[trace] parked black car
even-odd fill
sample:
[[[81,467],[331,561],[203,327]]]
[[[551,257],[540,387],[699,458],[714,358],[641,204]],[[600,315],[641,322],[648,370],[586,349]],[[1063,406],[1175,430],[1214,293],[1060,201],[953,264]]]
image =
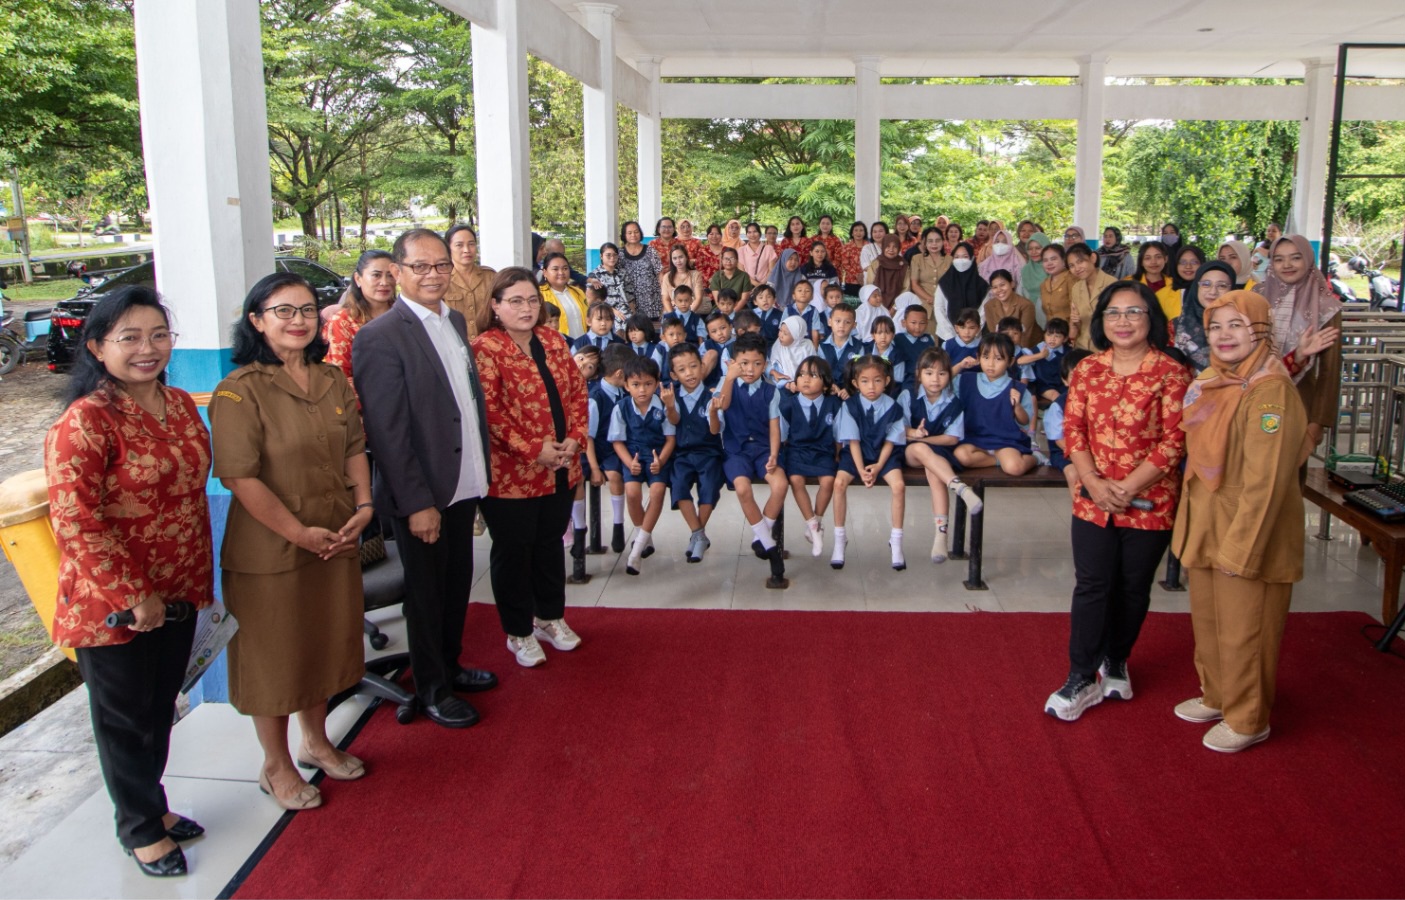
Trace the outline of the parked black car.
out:
[[[48,369],[52,372],[64,372],[71,366],[77,339],[87,315],[96,301],[106,294],[120,287],[131,285],[155,286],[154,262],[149,261],[118,274],[92,287],[82,290],[74,298],[59,302],[52,311],[47,350]],[[320,309],[339,301],[349,282],[329,268],[301,257],[281,256],[275,258],[277,270],[301,275],[313,285]]]

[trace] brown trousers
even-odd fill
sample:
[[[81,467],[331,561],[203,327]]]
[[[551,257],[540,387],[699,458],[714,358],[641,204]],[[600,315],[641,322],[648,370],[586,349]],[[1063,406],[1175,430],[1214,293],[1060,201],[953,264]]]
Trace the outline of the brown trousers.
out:
[[[1188,571],[1191,615],[1195,642],[1195,665],[1199,676],[1205,705],[1223,711],[1225,722],[1238,734],[1256,734],[1268,727],[1276,689],[1276,676],[1281,640],[1291,599],[1292,583],[1270,583],[1226,575],[1217,569],[1192,568]]]

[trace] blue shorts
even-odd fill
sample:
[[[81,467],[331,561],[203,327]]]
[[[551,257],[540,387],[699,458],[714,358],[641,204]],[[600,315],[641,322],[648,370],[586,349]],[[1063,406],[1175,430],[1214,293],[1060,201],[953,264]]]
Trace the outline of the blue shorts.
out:
[[[612,444],[608,443],[602,448],[597,442],[596,449],[597,461],[602,472],[622,472],[622,466]],[[583,467],[588,475],[589,470],[588,463],[583,461]]]
[[[1027,383],[1027,389],[1037,397],[1041,397],[1047,391],[1052,390],[1057,392],[1062,391],[1063,387],[1061,383],[1057,384],[1046,382],[1039,380],[1035,380]]]
[[[1061,449],[1052,441],[1050,441],[1049,454],[1049,465],[1054,468],[1061,470],[1072,464]]]
[[[780,462],[788,476],[819,477],[833,477],[838,470],[834,452],[834,445],[831,443],[825,446],[803,444],[799,445],[789,445],[783,449]]]
[[[963,468],[955,456],[953,446],[925,444],[926,443],[914,443],[904,446],[904,457],[906,460],[906,450],[911,447],[924,446],[940,457],[946,460],[952,467],[955,473],[963,472]]]
[[[692,491],[695,485],[697,489],[697,506],[715,506],[719,500],[723,481],[723,467],[721,454],[714,453],[695,453],[679,452],[670,460],[671,474],[670,489],[673,509],[678,509],[679,501],[692,499]]]
[[[770,454],[769,443],[749,442],[742,446],[740,453],[727,455],[724,460],[723,469],[727,483],[732,484],[737,478],[746,478],[753,481],[764,481],[767,475],[766,464]]]
[[[974,439],[967,438],[963,443],[991,454],[1003,449],[1015,449],[1025,455],[1033,455],[1033,446],[1027,437],[1023,441],[1018,443],[1004,440],[997,437]]]
[[[901,470],[905,453],[905,445],[900,453],[900,447],[895,446],[887,461],[877,474],[880,479],[890,472],[896,470]],[[839,454],[838,467],[839,471],[846,472],[857,480],[860,476],[854,463],[852,454],[847,447],[842,447]],[[866,466],[877,460],[865,460]]]

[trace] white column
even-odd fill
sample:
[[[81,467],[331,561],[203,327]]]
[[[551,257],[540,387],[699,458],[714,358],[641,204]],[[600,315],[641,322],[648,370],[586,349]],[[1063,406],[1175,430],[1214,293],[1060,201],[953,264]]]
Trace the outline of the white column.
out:
[[[495,28],[472,24],[473,88],[475,107],[475,139],[477,186],[479,198],[479,244],[483,264],[496,268],[517,265],[531,266],[531,185],[528,128],[528,91],[526,53],[518,4],[513,0],[495,0]]]
[[[1333,113],[1336,59],[1304,59],[1307,102],[1304,116],[1300,120],[1299,142],[1290,219],[1285,229],[1290,233],[1300,233],[1315,243],[1322,240],[1326,183],[1326,174],[1330,145],[1330,128]]]
[[[638,189],[638,217],[644,228],[651,229],[662,216],[662,159],[659,75],[661,59],[657,57],[640,57],[636,60],[639,70],[649,82],[649,113],[638,112],[638,163],[637,167]]]
[[[618,210],[618,133],[614,74],[616,57],[614,27],[619,10],[616,5],[604,3],[580,3],[576,5],[583,17],[585,26],[598,41],[599,51],[600,84],[598,88],[582,85],[583,94],[586,244],[587,253],[598,250],[602,243],[617,239]]]
[[[146,174],[153,220],[156,280],[182,337],[170,365],[171,382],[192,391],[210,391],[230,366],[228,348],[230,325],[238,319],[245,295],[255,281],[273,271],[272,213],[259,8],[242,0],[137,0],[134,11],[140,111]]]
[[[880,112],[879,101],[880,78],[878,57],[864,56],[855,59],[856,112],[855,117],[855,214],[857,220],[870,223],[879,219],[881,214]]]
[[[1095,243],[1102,233],[1101,216],[1101,193],[1103,145],[1105,81],[1106,57],[1089,57],[1079,62],[1079,76],[1080,96],[1076,152],[1074,221]]]

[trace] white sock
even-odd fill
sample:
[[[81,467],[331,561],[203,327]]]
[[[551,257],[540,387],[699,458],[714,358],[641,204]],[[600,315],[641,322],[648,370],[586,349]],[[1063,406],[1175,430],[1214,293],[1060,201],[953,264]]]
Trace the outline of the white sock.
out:
[[[902,546],[903,530],[900,528],[895,528],[891,530],[890,540],[890,544],[892,563],[894,567],[905,565],[905,559],[903,555]]]
[[[582,530],[587,527],[586,516],[586,502],[582,500],[573,501],[572,512],[572,519],[575,529]]]
[[[944,515],[936,515],[934,519],[937,531],[944,533],[947,531],[948,521],[948,516]]]
[[[777,519],[766,517],[763,513],[762,521],[765,525],[768,531],[773,530]]]
[[[647,546],[651,536],[649,532],[646,532],[641,529],[636,532],[627,560],[627,566],[637,570],[641,560],[643,551]]]
[[[933,563],[940,563],[946,561],[948,557],[947,548],[947,516],[934,516],[936,527],[930,558]]]
[[[845,557],[846,535],[844,526],[836,526],[833,531],[833,549],[831,558],[832,562],[845,562]]]
[[[625,523],[624,513],[625,505],[625,498],[621,495],[619,496],[611,495],[611,505],[614,524],[619,525]]]
[[[752,527],[755,538],[762,544],[763,549],[768,551],[776,546],[772,533],[771,528],[763,517],[762,521],[755,524]]]

